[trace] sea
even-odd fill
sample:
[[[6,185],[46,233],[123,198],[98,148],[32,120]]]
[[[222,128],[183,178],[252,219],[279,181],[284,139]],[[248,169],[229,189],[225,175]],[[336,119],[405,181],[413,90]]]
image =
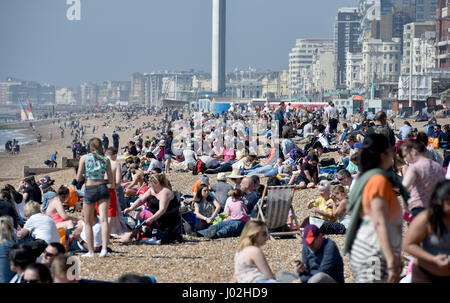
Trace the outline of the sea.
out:
[[[19,143],[21,146],[27,143],[29,143],[35,141],[36,139],[34,135],[27,134],[25,133],[26,129],[13,129],[11,130],[0,130],[0,152],[4,151],[5,149],[5,145],[8,140],[12,140],[15,139],[20,142]]]

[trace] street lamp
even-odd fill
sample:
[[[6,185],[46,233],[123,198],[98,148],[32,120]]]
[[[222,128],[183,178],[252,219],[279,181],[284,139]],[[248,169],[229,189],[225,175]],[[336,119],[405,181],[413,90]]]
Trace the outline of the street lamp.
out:
[[[410,47],[410,65],[409,72],[410,70],[409,77],[409,106],[411,109],[412,105],[412,54],[414,42],[414,37],[412,37]]]

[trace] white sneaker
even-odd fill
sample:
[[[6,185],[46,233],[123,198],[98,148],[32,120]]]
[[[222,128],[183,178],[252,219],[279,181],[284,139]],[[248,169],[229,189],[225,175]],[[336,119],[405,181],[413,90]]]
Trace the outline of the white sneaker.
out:
[[[92,258],[94,257],[94,253],[88,253],[90,252],[86,253],[82,255],[81,256],[81,257],[85,257]]]
[[[107,254],[107,250],[103,250],[103,248],[100,253],[99,257],[105,257]]]

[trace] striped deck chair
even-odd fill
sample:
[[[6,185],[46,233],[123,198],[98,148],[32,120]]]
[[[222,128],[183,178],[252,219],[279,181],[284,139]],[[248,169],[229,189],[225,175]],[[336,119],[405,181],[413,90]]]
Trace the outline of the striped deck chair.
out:
[[[273,240],[273,236],[277,236],[299,234],[301,235],[301,231],[292,205],[292,201],[294,193],[294,186],[290,185],[291,186],[266,186],[263,193],[260,204],[258,202],[258,218],[265,222],[269,230],[279,228],[285,226],[288,218],[289,210],[293,213],[295,225],[297,227],[297,231],[281,232],[273,232],[269,234]]]

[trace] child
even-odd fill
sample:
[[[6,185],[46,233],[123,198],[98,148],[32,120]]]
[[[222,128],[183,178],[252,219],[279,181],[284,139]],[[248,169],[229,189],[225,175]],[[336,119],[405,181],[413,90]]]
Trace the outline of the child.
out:
[[[231,196],[231,199],[228,199],[225,208],[224,214],[228,216],[225,220],[217,224],[211,226],[206,229],[200,230],[196,232],[201,235],[208,239],[219,238],[232,237],[240,235],[242,230],[246,224],[250,219],[247,213],[246,208],[243,201],[242,202],[243,192],[239,189],[234,189],[229,192],[229,196]]]
[[[236,220],[245,223],[249,220],[249,216],[247,214],[246,208],[244,203],[242,199],[243,195],[243,192],[239,189],[234,189],[229,192],[229,196],[232,198],[225,207],[224,215],[225,214],[229,216],[225,219],[227,221],[232,220]]]
[[[293,169],[291,165],[285,161],[280,167],[279,165],[278,174],[279,179],[281,182],[281,184],[287,184],[289,181],[292,175]]]
[[[342,164],[343,168],[347,167],[350,161],[349,154],[350,156],[350,149],[347,147],[342,147],[339,151],[339,158],[338,165],[341,166]]]
[[[345,168],[353,175],[357,174],[359,170],[358,166],[359,164],[359,158],[360,152],[356,152],[350,157],[350,161],[347,167]]]

